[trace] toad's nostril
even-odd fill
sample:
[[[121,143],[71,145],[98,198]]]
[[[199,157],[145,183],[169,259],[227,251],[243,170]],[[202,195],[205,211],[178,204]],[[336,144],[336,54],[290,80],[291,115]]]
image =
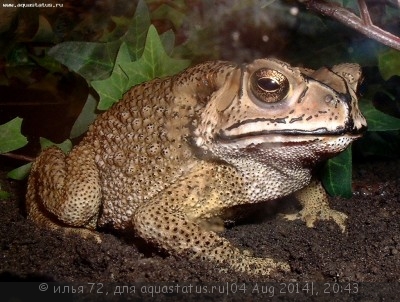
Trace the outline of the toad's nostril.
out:
[[[331,104],[334,100],[334,97],[331,95],[329,94],[325,96],[324,101],[329,104],[330,102]]]

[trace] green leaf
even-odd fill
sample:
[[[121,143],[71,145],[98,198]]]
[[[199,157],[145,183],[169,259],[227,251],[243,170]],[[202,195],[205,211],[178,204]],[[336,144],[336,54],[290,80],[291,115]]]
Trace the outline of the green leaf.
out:
[[[144,48],[148,29],[151,24],[150,16],[148,8],[145,1],[141,0],[138,4],[133,18],[131,23],[126,33],[121,39],[122,42],[126,42],[131,56],[133,60],[137,60],[142,55]]]
[[[163,77],[172,75],[184,69],[189,65],[189,61],[170,58],[164,48],[160,38],[154,26],[150,26],[147,36],[144,50],[142,55],[139,60],[132,62],[127,45],[123,43],[120,48],[113,71],[110,77],[104,80],[98,81],[93,81],[91,84],[100,96],[100,101],[98,107],[99,110],[106,110],[113,104],[121,99],[122,95],[131,87],[138,84],[152,79],[156,77]]]
[[[52,57],[72,70],[79,74],[89,82],[96,79],[104,79],[109,75],[113,67],[116,55],[120,46],[121,42],[119,40],[107,43],[87,42],[79,42],[69,41],[58,44],[49,50],[48,54]]]
[[[59,144],[57,144],[45,138],[41,137],[40,136],[40,141],[41,149],[43,150],[52,146],[56,146],[60,148],[64,153],[68,153],[72,148],[72,142],[68,139]]]
[[[175,74],[189,66],[190,61],[186,60],[176,59],[169,57],[164,48],[160,38],[153,24],[149,29],[143,54],[140,59],[136,61],[123,66],[123,68],[128,75],[129,73],[129,86],[133,86],[142,82],[147,81],[156,77],[166,77]]]
[[[126,43],[122,43],[117,56],[114,68],[110,77],[104,80],[96,81],[92,81],[91,84],[92,86],[100,96],[100,101],[98,105],[98,110],[105,110],[109,108],[112,104],[116,102],[121,98],[123,93],[129,88],[129,79],[127,74],[121,67],[131,62],[131,58]]]
[[[94,98],[92,94],[89,94],[85,104],[80,114],[74,124],[71,130],[70,137],[71,139],[74,138],[78,137],[87,131],[90,124],[92,124],[96,117],[97,116],[95,112],[97,103],[96,99]]]
[[[172,2],[172,5],[165,4],[161,4],[157,9],[152,12],[152,18],[155,19],[166,19],[172,22],[175,28],[179,28],[182,24],[186,16],[185,12],[186,6],[185,1],[180,0],[176,0]]]
[[[335,196],[339,196],[347,198],[350,198],[352,195],[351,179],[352,175],[352,167],[351,146],[343,152],[334,158],[327,161],[323,169],[322,182],[329,195]]]
[[[60,73],[63,71],[63,67],[61,63],[54,59],[54,58],[47,55],[43,57],[36,56],[32,55],[30,55],[30,58],[34,61],[40,66],[51,72],[55,72]]]
[[[25,136],[24,137],[21,133],[22,118],[17,117],[10,121],[0,126],[0,154],[12,151],[20,148],[26,145],[28,142]]]
[[[110,17],[114,24],[114,28],[110,30],[107,28],[103,29],[103,34],[98,40],[98,42],[105,42],[103,43],[114,41],[120,39],[127,31],[129,26],[132,21],[132,19],[124,16],[119,17],[115,16],[110,16]]]
[[[44,16],[40,15],[38,17],[39,24],[38,29],[35,35],[32,39],[32,41],[37,42],[41,42],[48,43],[53,41],[55,36],[51,25],[47,19]]]
[[[378,66],[381,74],[384,80],[388,80],[392,76],[396,75],[400,76],[400,51],[394,50],[395,49],[391,49],[379,55],[378,62]]]
[[[368,127],[368,131],[379,131],[400,130],[400,119],[391,116],[384,113],[380,111],[375,108],[370,100],[365,100],[359,103],[360,109],[367,120]]]
[[[101,43],[97,42],[78,42],[72,41],[61,43],[51,48],[48,54],[60,62],[86,79],[87,82],[104,79],[110,76],[115,64],[116,57],[122,43],[125,42],[128,46],[129,52],[133,59],[139,58],[143,52],[147,31],[150,24],[150,18],[147,6],[143,0],[138,3],[134,16],[128,26],[126,33],[119,39],[114,41]],[[113,18],[117,25],[117,30],[124,26],[124,19]],[[107,40],[117,34],[110,33],[103,38]]]
[[[21,180],[25,178],[28,175],[32,165],[32,163],[29,163],[12,170],[7,173],[7,177],[13,179],[17,180]]]
[[[168,30],[160,35],[160,39],[165,51],[168,55],[171,55],[174,49],[175,43],[175,35],[173,31],[172,30]]]

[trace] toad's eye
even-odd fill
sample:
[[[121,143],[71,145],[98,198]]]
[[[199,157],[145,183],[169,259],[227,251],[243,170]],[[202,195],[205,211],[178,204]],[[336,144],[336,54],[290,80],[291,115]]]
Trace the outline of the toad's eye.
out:
[[[275,92],[279,90],[280,86],[278,82],[274,79],[270,78],[260,78],[257,80],[257,84],[260,89],[267,92]]]
[[[289,83],[287,78],[281,73],[272,69],[264,68],[258,70],[251,75],[250,83],[253,94],[261,101],[269,103],[279,102],[285,98],[289,90]]]

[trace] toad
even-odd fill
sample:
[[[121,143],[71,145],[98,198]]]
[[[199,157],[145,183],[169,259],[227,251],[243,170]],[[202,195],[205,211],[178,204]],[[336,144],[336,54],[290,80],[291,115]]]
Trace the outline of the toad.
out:
[[[271,258],[256,258],[234,246],[216,232],[226,219],[233,220],[241,211],[241,206],[274,200],[293,193],[304,208],[297,214],[288,215],[286,219],[303,219],[310,228],[318,220],[334,220],[343,230],[346,214],[330,209],[326,195],[318,181],[312,180],[313,168],[320,162],[341,152],[366,129],[366,122],[357,106],[357,89],[361,76],[360,65],[347,63],[316,70],[295,67],[275,59],[258,59],[249,64],[239,65],[224,61],[207,62],[190,68],[172,77],[157,79],[133,87],[109,111],[102,113],[91,126],[82,141],[67,155],[55,146],[43,151],[34,162],[28,183],[27,196],[27,212],[30,219],[45,227],[89,231],[105,226],[120,230],[130,230],[148,242],[174,255],[184,254],[190,257],[211,261],[236,271],[268,275],[273,270],[289,270],[288,263]]]

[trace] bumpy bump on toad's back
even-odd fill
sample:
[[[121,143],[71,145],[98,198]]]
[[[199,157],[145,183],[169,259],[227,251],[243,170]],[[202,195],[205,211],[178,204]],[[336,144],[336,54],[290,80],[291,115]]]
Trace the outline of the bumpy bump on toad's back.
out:
[[[238,66],[228,62],[209,62],[191,68],[176,76],[139,85],[127,92],[122,100],[96,120],[81,143],[66,156],[56,148],[46,149],[35,161],[28,183],[27,204],[29,218],[49,227],[65,226],[77,229],[90,229],[106,225],[119,229],[133,228],[138,235],[172,253],[188,253],[193,256],[227,264],[234,269],[251,273],[268,274],[274,268],[288,269],[287,264],[266,258],[254,258],[244,254],[210,229],[213,225],[205,222],[220,217],[224,219],[233,213],[229,209],[234,206],[270,200],[298,191],[302,203],[306,206],[300,215],[310,226],[317,218],[328,219],[332,218],[341,224],[343,215],[330,210],[324,198],[310,203],[300,189],[309,183],[313,166],[320,161],[341,151],[365,129],[365,121],[357,108],[356,88],[360,74],[358,65],[338,65],[331,69],[301,70],[276,60],[262,59],[248,65]]]

